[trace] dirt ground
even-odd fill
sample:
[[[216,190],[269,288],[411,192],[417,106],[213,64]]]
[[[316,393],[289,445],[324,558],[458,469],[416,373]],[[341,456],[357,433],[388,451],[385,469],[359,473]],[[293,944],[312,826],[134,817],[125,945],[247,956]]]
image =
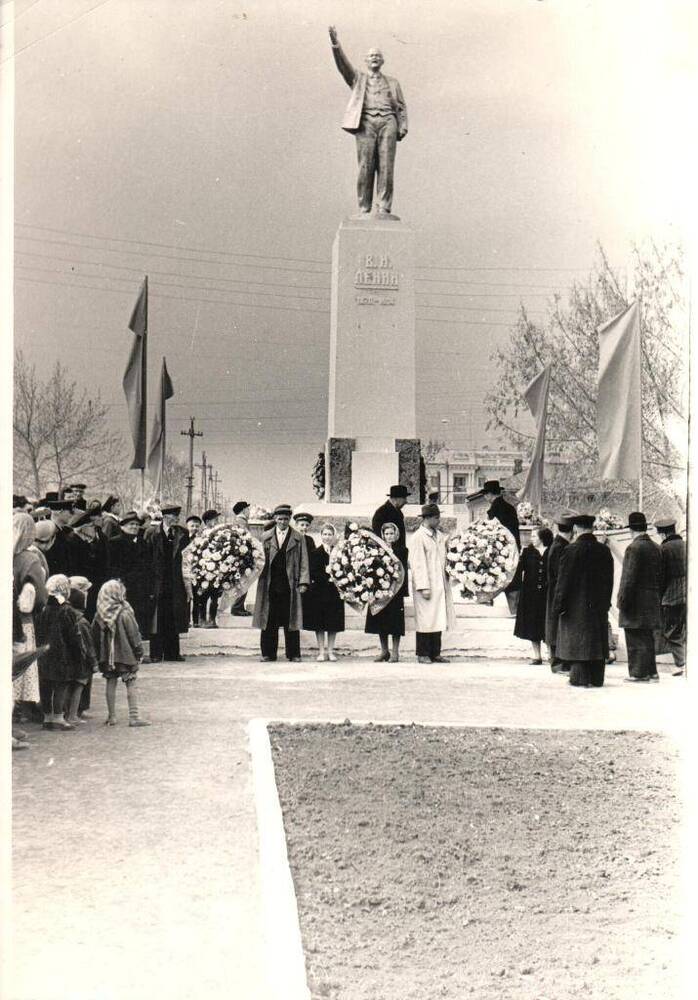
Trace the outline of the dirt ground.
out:
[[[472,995],[481,1000],[566,1000],[570,998],[669,1000],[678,995],[678,800],[676,786],[677,751],[667,739],[649,733],[357,726],[347,725],[272,726],[271,737],[312,996],[334,1000],[455,1000]]]

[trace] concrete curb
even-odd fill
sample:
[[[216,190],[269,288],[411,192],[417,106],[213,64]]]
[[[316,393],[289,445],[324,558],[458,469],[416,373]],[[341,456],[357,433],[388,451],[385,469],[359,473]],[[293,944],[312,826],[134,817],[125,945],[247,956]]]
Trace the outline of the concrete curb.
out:
[[[299,923],[296,895],[289,865],[283,818],[275,778],[271,749],[266,720],[253,718],[247,725],[257,819],[262,907],[268,958],[267,971],[272,996],[276,1000],[311,1000],[306,974],[305,960]]]

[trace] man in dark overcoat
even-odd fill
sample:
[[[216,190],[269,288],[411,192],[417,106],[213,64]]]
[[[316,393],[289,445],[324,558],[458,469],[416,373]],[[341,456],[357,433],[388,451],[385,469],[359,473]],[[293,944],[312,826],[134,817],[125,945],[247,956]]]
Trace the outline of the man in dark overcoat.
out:
[[[115,535],[108,544],[110,576],[121,581],[125,585],[127,600],[133,609],[142,638],[147,639],[152,615],[151,596],[153,592],[153,575],[149,551],[142,529],[142,520],[136,511],[128,511],[120,521],[121,535]]]
[[[497,519],[514,537],[518,550],[521,549],[518,514],[515,507],[503,498],[503,489],[497,479],[484,482],[482,493],[490,504],[487,513],[488,520]],[[511,615],[516,614],[521,587],[521,569],[519,564],[515,575],[511,582],[504,591]]]
[[[629,515],[627,527],[631,530],[632,540],[625,552],[617,600],[620,627],[624,627],[628,660],[629,680],[635,682],[645,682],[658,679],[656,664],[654,631],[661,626],[662,562],[661,550],[648,536],[645,514],[634,512]]]
[[[556,519],[557,533],[546,554],[546,580],[547,584],[545,634],[545,641],[550,653],[550,666],[553,673],[569,672],[569,666],[556,655],[557,628],[557,618],[553,612],[553,604],[559,569],[559,563],[563,552],[572,540],[573,526],[571,519],[566,516],[561,516]]]
[[[556,655],[570,666],[569,682],[572,686],[589,687],[602,687],[604,682],[606,660],[608,656],[608,612],[611,606],[614,570],[613,557],[609,548],[593,536],[594,515],[580,514],[573,517],[574,541],[563,549],[560,558],[552,611],[557,618]]]
[[[406,532],[404,516],[401,509],[407,504],[408,490],[406,486],[397,484],[390,487],[388,498],[375,512],[372,519],[372,532],[381,538],[381,528],[387,523],[393,523],[397,526],[400,536],[400,544],[406,546]]]
[[[51,499],[46,503],[51,511],[51,519],[57,529],[50,548],[45,553],[51,575],[62,574],[67,576],[74,575],[73,564],[73,531],[70,525],[73,509],[71,501]]]
[[[675,666],[674,676],[680,676],[684,674],[686,654],[686,623],[687,601],[686,570],[686,547],[684,539],[676,531],[676,523],[674,518],[665,518],[656,520],[655,526],[662,539],[660,546],[662,561],[661,633],[664,642],[672,654]]]
[[[265,553],[265,564],[258,581],[253,621],[253,626],[261,629],[261,657],[263,661],[275,661],[277,657],[279,627],[284,629],[286,659],[292,662],[300,662],[300,630],[302,626],[302,594],[306,592],[310,583],[309,565],[307,548],[301,535],[290,526],[291,510],[289,505],[283,504],[276,507],[273,513],[275,525],[263,534],[262,541]]]
[[[162,523],[152,525],[145,531],[145,540],[152,569],[152,616],[148,631],[150,635],[150,659],[154,662],[162,661],[183,662],[185,658],[180,653],[179,635],[188,630],[189,612],[187,598],[182,573],[182,552],[188,541],[188,533],[176,522],[182,507],[177,505],[165,505],[161,507]]]

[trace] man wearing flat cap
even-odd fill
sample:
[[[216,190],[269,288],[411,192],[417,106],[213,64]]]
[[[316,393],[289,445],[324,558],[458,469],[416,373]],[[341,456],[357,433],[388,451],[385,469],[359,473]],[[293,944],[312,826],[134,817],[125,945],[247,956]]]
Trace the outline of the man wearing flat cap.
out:
[[[592,534],[595,518],[592,514],[573,515],[574,541],[563,549],[560,558],[552,611],[557,620],[556,656],[569,665],[569,684],[580,687],[602,687],[605,679],[605,666],[609,651],[608,640],[608,613],[611,605],[614,573],[613,557],[609,549]]]
[[[280,504],[273,510],[274,527],[264,533],[262,540],[265,553],[265,566],[258,580],[253,622],[254,626],[261,629],[261,657],[263,661],[275,661],[277,657],[279,627],[284,629],[286,659],[292,662],[300,662],[300,630],[302,626],[302,596],[308,588],[310,581],[307,548],[301,535],[290,526],[291,510],[290,505]]]
[[[686,655],[686,622],[687,600],[686,573],[686,547],[684,539],[676,530],[675,518],[656,519],[655,526],[661,538],[660,551],[662,559],[661,638],[673,657],[675,666],[673,676],[680,676],[684,674]]]
[[[388,498],[375,512],[372,519],[372,532],[380,537],[383,524],[392,523],[397,526],[400,536],[400,542],[402,546],[406,546],[406,532],[404,516],[401,509],[407,504],[408,490],[406,486],[397,484],[390,487]]]
[[[553,612],[553,601],[558,577],[560,560],[563,552],[572,541],[573,527],[571,519],[567,516],[560,515],[556,520],[557,533],[547,552],[547,563],[546,570],[547,586],[545,632],[545,641],[550,653],[550,664],[552,673],[567,672],[569,668],[556,654],[557,628],[557,617]]]
[[[446,535],[439,530],[440,510],[437,504],[426,504],[421,509],[421,523],[413,537],[409,555],[416,630],[416,652],[419,663],[443,663],[448,662],[441,654],[442,632],[453,627],[455,619],[451,589],[446,572]]]
[[[161,508],[162,520],[159,524],[152,524],[144,533],[152,570],[152,618],[149,626],[150,642],[150,660],[155,661],[183,662],[185,658],[180,653],[180,634],[188,631],[189,610],[182,572],[182,552],[188,541],[188,534],[177,522],[181,507],[175,504],[162,504]]]
[[[220,596],[220,591],[213,586],[209,586],[199,594],[199,605],[200,627],[210,629],[218,628],[217,619],[217,614]],[[203,531],[208,531],[212,529],[219,523],[221,515],[216,509],[212,508],[202,512]]]
[[[135,510],[130,510],[120,520],[121,534],[113,538],[108,544],[110,576],[121,580],[126,589],[127,600],[133,609],[142,639],[147,639],[152,616],[151,597],[153,590],[153,577],[149,551],[144,535],[142,519]]]
[[[661,627],[662,563],[660,548],[648,537],[646,517],[642,512],[634,512],[629,515],[627,527],[631,530],[632,540],[625,551],[621,578],[617,599],[620,626],[624,628],[628,660],[629,680],[638,683],[659,679],[656,664],[654,631]]]

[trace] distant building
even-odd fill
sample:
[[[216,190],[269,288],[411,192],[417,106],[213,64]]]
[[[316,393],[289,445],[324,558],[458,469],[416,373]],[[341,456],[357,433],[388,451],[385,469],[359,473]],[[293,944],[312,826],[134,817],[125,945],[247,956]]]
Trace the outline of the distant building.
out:
[[[463,450],[441,449],[425,462],[427,495],[438,494],[438,503],[465,510],[467,506],[467,496],[477,491],[487,480],[498,479],[505,485],[509,479],[521,472],[525,456],[519,451],[502,449],[498,450],[485,446],[479,449]]]

